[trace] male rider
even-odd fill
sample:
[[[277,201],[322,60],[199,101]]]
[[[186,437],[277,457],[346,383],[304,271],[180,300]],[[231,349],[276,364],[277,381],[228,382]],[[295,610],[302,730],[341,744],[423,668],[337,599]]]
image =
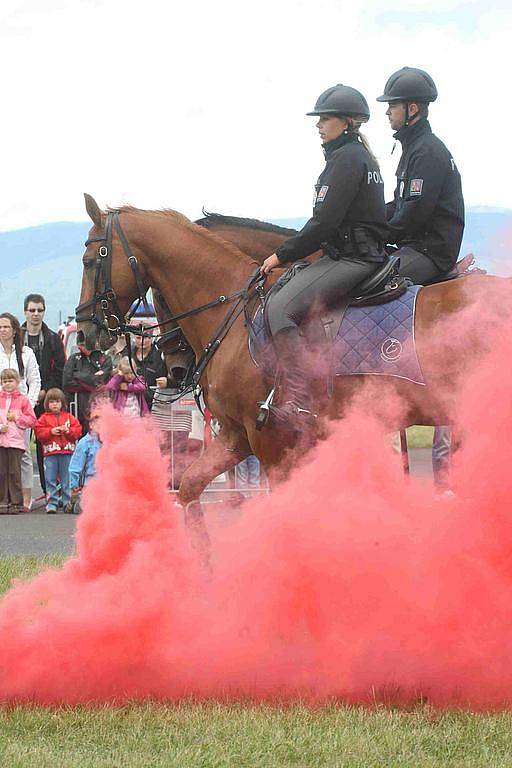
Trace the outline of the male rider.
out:
[[[420,69],[405,67],[391,75],[386,84],[384,94],[376,100],[388,103],[387,115],[395,137],[402,145],[402,155],[396,172],[397,182],[393,201],[387,204],[387,214],[390,231],[389,242],[398,246],[400,258],[400,274],[411,278],[414,283],[424,284],[451,270],[457,261],[464,228],[464,206],[460,175],[451,154],[445,146],[432,132],[428,119],[428,105],[437,99],[437,88],[429,74]],[[450,462],[451,432],[448,426],[435,428],[432,457],[435,484],[442,489],[448,488],[446,477]]]
[[[395,137],[402,145],[402,155],[396,172],[397,182],[393,201],[387,204],[387,214],[390,231],[389,242],[398,246],[400,258],[400,273],[411,278],[414,283],[423,284],[451,270],[457,261],[464,228],[464,206],[460,175],[451,154],[446,147],[432,132],[428,119],[428,105],[437,99],[437,88],[429,74],[420,69],[405,67],[391,75],[386,84],[384,92],[376,101],[388,103],[387,115]]]

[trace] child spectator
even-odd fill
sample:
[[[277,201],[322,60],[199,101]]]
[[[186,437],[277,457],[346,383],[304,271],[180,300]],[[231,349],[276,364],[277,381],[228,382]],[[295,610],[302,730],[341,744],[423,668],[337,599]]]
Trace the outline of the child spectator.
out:
[[[107,387],[111,394],[114,408],[125,415],[134,416],[143,416],[150,412],[145,397],[146,385],[144,379],[140,376],[136,376],[131,367],[130,362],[128,357],[122,357],[118,364],[118,372],[113,375],[108,382]]]
[[[56,514],[59,504],[58,478],[60,480],[62,503],[64,509],[69,504],[70,498],[69,466],[76,443],[82,432],[80,422],[66,410],[66,399],[63,391],[58,388],[50,388],[47,392],[44,399],[44,412],[37,421],[35,427],[36,436],[42,446],[43,451],[44,467],[47,489],[47,506],[46,510],[48,514]]]
[[[85,486],[87,482],[95,473],[95,463],[96,455],[102,445],[97,428],[99,416],[96,412],[92,412],[89,421],[89,431],[85,436],[80,439],[72,456],[69,468],[70,483],[72,499],[66,511],[78,513],[82,510],[77,502],[79,491]]]
[[[20,376],[17,370],[10,368],[5,368],[0,374],[0,513],[5,514],[16,514],[24,510],[21,477],[21,465],[22,457],[26,449],[25,436],[25,430],[34,426],[36,419],[32,406],[27,396],[19,392]]]

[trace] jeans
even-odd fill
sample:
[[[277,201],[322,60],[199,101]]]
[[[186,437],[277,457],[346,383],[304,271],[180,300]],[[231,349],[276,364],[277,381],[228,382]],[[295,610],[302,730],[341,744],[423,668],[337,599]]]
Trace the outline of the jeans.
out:
[[[235,467],[236,480],[236,488],[253,489],[258,489],[260,480],[260,464],[258,459],[254,455],[250,455]]]
[[[437,486],[443,488],[449,488],[448,476],[451,464],[451,457],[452,439],[451,428],[447,426],[435,426],[432,453],[432,460],[434,480]]]
[[[69,465],[71,460],[71,454],[54,454],[44,458],[44,471],[46,480],[47,494],[47,503],[49,507],[57,509],[59,504],[58,478],[60,481],[63,507],[70,501]]]

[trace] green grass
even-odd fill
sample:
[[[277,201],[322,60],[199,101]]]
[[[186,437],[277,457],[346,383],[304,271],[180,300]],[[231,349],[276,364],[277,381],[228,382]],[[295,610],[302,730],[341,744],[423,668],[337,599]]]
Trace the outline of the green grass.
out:
[[[429,426],[414,426],[407,429],[407,439],[409,448],[431,448],[433,439],[434,428]]]
[[[335,704],[314,708],[298,704],[291,706],[189,701],[178,704],[146,702],[120,707],[82,707],[49,709],[40,707],[22,706],[0,708],[0,768],[123,768],[211,768],[269,768],[289,766],[304,768],[417,768],[510,768],[512,764],[512,714],[479,715],[464,713],[437,713],[425,705],[406,711],[375,707],[366,709]],[[28,577],[44,567],[62,562],[58,557],[44,558],[12,557],[0,560],[0,590],[5,590],[14,576]]]

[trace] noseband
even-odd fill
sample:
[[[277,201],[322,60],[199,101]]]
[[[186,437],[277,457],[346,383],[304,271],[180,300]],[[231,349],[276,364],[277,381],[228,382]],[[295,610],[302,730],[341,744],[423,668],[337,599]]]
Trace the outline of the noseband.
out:
[[[134,328],[129,328],[128,323],[141,302],[147,314],[151,313],[146,297],[147,289],[141,275],[137,260],[120,225],[118,211],[108,211],[105,228],[101,235],[91,237],[85,242],[86,247],[95,242],[100,243],[96,258],[94,282],[94,294],[92,298],[76,307],[75,311],[77,323],[91,322],[100,330],[106,331],[114,343],[118,336]],[[125,320],[118,303],[116,294],[112,286],[111,278],[112,272],[112,236],[114,226],[119,237],[137,286],[138,296],[138,303]],[[90,310],[90,314],[81,314],[86,310]]]

